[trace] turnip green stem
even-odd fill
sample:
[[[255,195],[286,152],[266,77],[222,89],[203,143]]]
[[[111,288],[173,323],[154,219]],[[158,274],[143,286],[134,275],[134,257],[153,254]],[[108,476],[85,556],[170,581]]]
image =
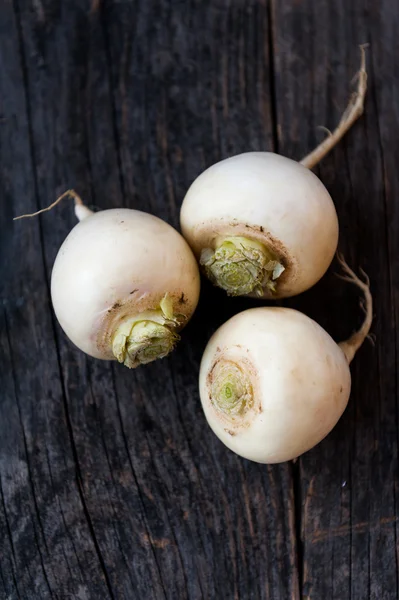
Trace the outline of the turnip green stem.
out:
[[[128,324],[128,328],[123,323],[114,336],[113,343],[113,352],[116,359],[130,368],[134,368],[142,364],[146,364],[160,358],[164,358],[174,347],[179,338],[177,334],[173,332],[169,326],[163,325],[150,320],[144,320]]]
[[[116,359],[130,368],[135,368],[141,364],[146,364],[159,358],[163,358],[172,351],[175,345],[180,339],[175,330],[180,324],[179,317],[173,314],[173,302],[169,296],[165,295],[160,302],[158,309],[145,312],[124,320],[120,323],[113,335],[112,344],[113,353]]]
[[[214,366],[210,375],[210,393],[211,401],[215,408],[226,416],[231,418],[243,416],[253,405],[253,389],[250,379],[244,370],[231,360],[220,359]]]
[[[206,248],[201,252],[200,262],[208,276],[214,284],[223,289],[231,296],[245,295],[254,292],[259,296],[263,296],[264,288],[268,287],[271,291],[275,291],[276,281],[284,270],[283,266],[268,250],[263,244],[245,237],[237,236],[220,238],[215,249]]]

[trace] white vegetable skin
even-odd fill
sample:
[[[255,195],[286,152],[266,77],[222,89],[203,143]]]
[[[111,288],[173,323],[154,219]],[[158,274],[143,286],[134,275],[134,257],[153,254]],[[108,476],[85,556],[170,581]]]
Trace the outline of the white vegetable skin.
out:
[[[222,161],[210,167],[197,178],[188,190],[181,209],[181,230],[199,260],[204,248],[215,249],[221,238],[232,236],[242,236],[262,243],[268,250],[272,251],[286,269],[277,280],[276,290],[272,295],[268,289],[264,289],[263,296],[277,298],[295,295],[313,286],[325,273],[335,254],[338,241],[338,221],[336,211],[330,195],[319,179],[308,169],[293,160],[269,152],[249,152]]]
[[[194,256],[182,236],[174,229],[159,218],[139,211],[127,209],[112,209],[92,214],[76,225],[61,246],[53,268],[51,284],[51,292],[54,309],[61,327],[73,343],[87,354],[100,359],[115,359],[112,348],[112,340],[118,326],[126,320],[146,312],[159,309],[160,302],[167,297],[175,315],[179,315],[179,330],[187,323],[197,306],[200,286],[198,269]]]
[[[203,355],[200,371],[200,397],[207,420],[213,431],[227,447],[241,456],[260,463],[277,463],[296,458],[317,444],[332,430],[344,411],[350,395],[351,379],[348,361],[344,353],[323,328],[302,313],[288,308],[265,307],[247,310],[235,316],[220,327],[210,340]],[[247,405],[243,414],[228,414],[218,409],[213,398],[215,365],[220,365],[224,360],[241,366],[251,382],[253,393],[253,403]]]

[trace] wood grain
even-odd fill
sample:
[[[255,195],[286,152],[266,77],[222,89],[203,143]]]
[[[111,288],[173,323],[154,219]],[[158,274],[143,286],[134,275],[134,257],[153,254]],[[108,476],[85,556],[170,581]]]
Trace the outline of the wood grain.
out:
[[[392,2],[305,0],[83,0],[58,3],[54,0],[7,0],[0,3],[0,294],[2,302],[0,341],[0,598],[29,600],[64,599],[286,599],[393,600],[398,597],[398,423],[397,322],[399,302],[399,183],[396,164],[399,153],[398,55],[399,6]],[[229,317],[253,304],[251,300],[229,299],[204,281],[199,309],[171,357],[134,371],[85,357],[69,343],[54,319],[49,294],[51,269],[59,246],[76,221],[68,201],[35,220],[11,222],[13,216],[48,206],[66,188],[74,187],[89,205],[102,209],[123,206],[152,212],[178,228],[179,207],[187,187],[204,168],[226,156],[250,150],[274,150],[298,160],[320,140],[318,125],[333,127],[343,111],[359,61],[358,44],[368,42],[369,90],[365,116],[317,170],[335,200],[341,224],[341,248],[354,268],[360,265],[370,274],[375,300],[375,347],[366,344],[353,364],[353,397],[335,432],[297,463],[266,467],[241,460],[224,448],[207,427],[198,402],[197,379],[201,354],[211,333]],[[361,319],[356,290],[336,280],[331,272],[311,291],[287,302],[317,319],[337,340],[348,336]]]
[[[280,152],[300,159],[324,133],[316,131],[319,125],[334,128],[346,104],[349,84],[359,65],[358,45],[368,42],[369,90],[365,114],[335,151],[321,163],[318,172],[334,199],[341,226],[340,249],[355,268],[363,267],[370,276],[375,306],[373,332],[376,337],[375,347],[366,344],[353,363],[352,395],[347,411],[334,431],[325,442],[299,460],[301,514],[302,592],[304,598],[392,599],[398,596],[397,490],[398,482],[397,342],[396,315],[398,304],[397,232],[398,178],[393,164],[386,163],[397,151],[398,122],[393,90],[397,88],[398,57],[394,32],[399,24],[399,9],[394,3],[340,2],[314,2],[306,0],[298,3],[275,3],[273,12],[275,28],[276,96],[279,100],[277,115]],[[324,288],[324,296],[315,289],[300,300],[301,305],[339,339],[347,337],[359,322],[362,314],[353,299],[354,291],[328,277],[319,288]]]

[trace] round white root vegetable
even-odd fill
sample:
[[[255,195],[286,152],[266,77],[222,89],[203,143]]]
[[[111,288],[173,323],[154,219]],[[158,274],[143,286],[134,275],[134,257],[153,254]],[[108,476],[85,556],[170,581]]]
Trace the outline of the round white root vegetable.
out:
[[[332,199],[320,180],[309,170],[293,160],[272,153],[252,152],[232,157],[213,165],[198,177],[187,192],[181,211],[181,226],[183,234],[198,258],[207,276],[217,285],[232,295],[253,295],[275,298],[291,296],[308,289],[322,277],[333,259],[338,244],[338,220]]]
[[[372,301],[367,275],[362,282],[341,259],[347,279],[361,288],[365,296],[365,320],[360,330],[347,341],[337,345],[322,327],[302,313],[288,308],[267,307],[250,309],[236,315],[219,328],[207,345],[201,363],[199,382],[201,402],[208,422],[213,431],[227,447],[242,457],[261,463],[276,463],[294,459],[317,444],[333,429],[346,407],[350,395],[351,381],[349,364],[369,332],[372,319]]]
[[[94,213],[87,208],[73,191],[67,191],[57,201],[69,194],[75,197],[75,214],[81,221],[72,230],[60,248],[52,271],[51,288],[52,301],[57,318],[63,330],[73,343],[87,354],[100,359],[115,359],[131,368],[165,357],[173,348],[179,338],[178,333],[192,316],[199,299],[200,281],[197,263],[187,243],[177,231],[161,219],[146,213],[129,209],[112,209]]]
[[[231,295],[248,295],[274,299],[295,295],[311,287],[323,276],[330,264],[336,251],[338,239],[338,220],[331,197],[319,179],[309,170],[328,153],[362,113],[367,84],[363,46],[358,91],[352,99],[337,128],[318,148],[299,163],[273,153],[263,152],[249,152],[226,159],[210,167],[195,180],[185,196],[181,210],[181,230],[210,280]]]

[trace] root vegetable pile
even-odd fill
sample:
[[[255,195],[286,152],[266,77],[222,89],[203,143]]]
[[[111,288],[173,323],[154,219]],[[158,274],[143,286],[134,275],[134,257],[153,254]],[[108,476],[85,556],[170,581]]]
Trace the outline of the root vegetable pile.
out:
[[[337,215],[332,199],[323,184],[310,170],[328,153],[362,113],[367,84],[363,46],[357,89],[337,128],[311,153],[299,163],[271,152],[250,152],[228,158],[210,167],[197,178],[187,192],[181,208],[181,227],[184,238],[172,227],[157,217],[136,210],[116,209],[93,213],[73,190],[67,191],[48,208],[28,217],[52,208],[65,197],[74,197],[76,215],[79,220],[60,248],[52,271],[51,294],[56,316],[65,333],[76,346],[89,355],[101,359],[118,361],[131,368],[168,356],[179,339],[179,333],[191,317],[198,303],[200,284],[197,259],[208,279],[229,294],[274,299],[296,295],[314,285],[327,270],[336,252],[339,232]],[[372,320],[372,301],[367,276],[360,280],[340,257],[346,280],[356,284],[364,294],[365,319],[363,325],[349,340],[338,344],[314,321],[296,310],[273,307],[250,309],[238,314],[221,326],[209,341],[202,359],[199,378],[200,396],[206,419],[214,432],[226,446],[241,456],[262,463],[276,463],[296,458],[322,440],[336,424],[347,404],[351,387],[350,362],[369,333]]]

